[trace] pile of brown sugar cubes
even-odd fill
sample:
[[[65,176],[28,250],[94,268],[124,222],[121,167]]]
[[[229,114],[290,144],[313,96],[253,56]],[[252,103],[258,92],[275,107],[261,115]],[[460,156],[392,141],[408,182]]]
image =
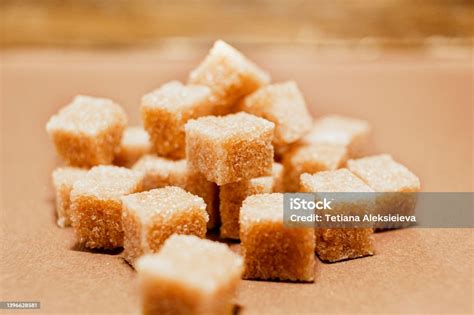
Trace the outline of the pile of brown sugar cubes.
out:
[[[217,41],[201,64],[190,73],[187,85],[174,80],[142,97],[140,109],[144,127],[127,127],[127,117],[121,106],[109,99],[84,96],[78,96],[49,120],[46,127],[58,154],[67,165],[53,171],[53,181],[56,192],[58,224],[62,227],[73,226],[78,243],[87,248],[114,249],[123,247],[123,257],[137,270],[140,281],[143,314],[228,314],[232,312],[234,294],[240,278],[249,279],[314,282],[315,254],[323,261],[335,262],[374,254],[373,228],[290,228],[283,224],[283,192],[415,192],[420,190],[419,178],[387,154],[366,156],[371,149],[371,129],[367,121],[332,115],[313,120],[296,82],[270,83],[270,77],[236,49],[222,41]],[[208,230],[218,230],[222,239],[240,240],[240,256],[225,244],[205,239]],[[395,207],[401,200],[385,200]]]

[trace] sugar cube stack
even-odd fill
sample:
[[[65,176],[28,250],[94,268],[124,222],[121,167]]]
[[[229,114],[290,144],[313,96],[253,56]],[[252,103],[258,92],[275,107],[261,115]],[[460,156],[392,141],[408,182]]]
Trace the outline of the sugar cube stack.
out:
[[[316,256],[322,261],[334,262],[375,255],[374,230],[382,228],[377,225],[317,225],[308,227],[285,225],[283,212],[285,192],[312,192],[317,200],[329,194],[352,194],[332,199],[332,214],[352,215],[377,214],[413,214],[420,185],[418,177],[387,154],[367,156],[371,151],[371,127],[367,121],[331,114],[313,121],[303,96],[294,80],[270,84],[270,76],[232,46],[218,39],[205,58],[190,74],[187,83],[170,81],[141,97],[140,110],[143,126],[127,126],[127,117],[121,106],[109,99],[78,95],[47,122],[46,129],[65,165],[55,169],[52,175],[56,198],[57,225],[73,227],[78,244],[90,249],[124,249],[122,256],[138,271],[142,314],[191,314],[220,315],[234,313],[234,297],[240,278],[249,279],[313,282]],[[240,240],[241,257],[224,244],[204,239],[209,229],[219,230],[221,238]],[[396,224],[384,228],[402,227]]]
[[[208,86],[212,91],[213,115],[223,115],[231,113],[234,109],[235,103],[243,97],[255,91],[260,87],[269,83],[270,79],[269,75],[260,69],[240,52],[225,42],[218,40],[214,44],[209,53],[202,63],[195,69],[191,73],[189,77],[189,83]]]
[[[151,155],[145,155],[133,165],[132,169],[142,173],[144,177],[144,190],[147,190],[169,186],[177,186],[183,188],[189,192],[203,198],[206,204],[206,209],[209,215],[208,228],[211,229],[217,226],[219,221],[218,188],[216,184],[207,180],[202,174],[189,168],[185,159],[179,160],[174,160]]]
[[[83,177],[87,174],[87,170],[81,168],[71,167],[59,167],[54,170],[52,174],[53,181],[53,185],[55,189],[56,210],[57,214],[57,222],[58,226],[62,227],[71,226],[71,205],[70,194],[72,190],[73,186],[75,182]]]
[[[280,192],[282,169],[282,165],[278,163],[274,163],[272,172],[272,176],[267,176],[250,179],[224,185],[220,187],[219,197],[220,205],[220,218],[221,220],[220,235],[223,238],[239,239],[240,228],[239,223],[239,214],[242,203],[248,196],[252,195],[265,193]]]
[[[229,315],[233,313],[233,298],[242,273],[242,258],[230,250],[227,245],[187,235],[174,235],[168,238],[158,253],[141,257],[136,264],[139,280],[139,285],[141,293],[141,314],[186,314]]]
[[[300,179],[301,174],[306,173],[313,174],[322,171],[334,170],[344,166],[347,159],[347,150],[344,145],[328,143],[314,143],[316,144],[300,145],[295,146],[284,153],[282,162],[284,166],[284,181],[285,191],[290,192],[295,192],[299,191]]]
[[[123,246],[122,209],[122,204],[119,197],[140,191],[142,187],[142,175],[129,169],[115,166],[97,166],[89,170],[86,175],[74,183],[71,193],[72,213],[71,219],[78,243],[82,244],[88,248],[96,248],[113,249]]]
[[[184,158],[185,154],[185,139],[184,126],[189,119],[196,118],[210,114],[212,109],[210,101],[211,91],[207,86],[197,85],[184,85],[178,81],[171,81],[158,89],[142,97],[141,113],[145,128],[149,134],[151,139],[154,152],[162,156],[178,159]]]
[[[245,199],[240,211],[240,227],[241,249],[244,259],[244,279],[281,280],[310,282],[314,281],[314,275],[315,259],[314,255],[315,247],[315,234],[313,228],[288,228],[283,225],[283,194],[279,193],[252,195]]]
[[[349,157],[352,158],[362,157],[370,152],[372,142],[371,133],[371,127],[367,121],[336,115],[326,115],[315,121],[309,133],[303,137],[300,143],[304,144],[325,143],[329,143],[343,145],[347,147]]]
[[[114,164],[119,166],[130,167],[141,157],[146,154],[150,152],[151,146],[148,133],[141,127],[137,126],[131,126],[133,127],[128,127],[124,130],[120,144],[118,150],[115,155]]]
[[[215,183],[219,186],[230,183],[262,176],[267,176],[271,174],[273,161],[273,148],[272,144],[274,127],[273,123],[261,118],[245,113],[238,113],[220,117],[210,116],[188,121],[185,127],[186,133],[186,154],[188,162],[190,168],[200,172],[210,181]]]
[[[372,213],[375,206],[375,197],[371,188],[345,168],[340,170],[320,172],[312,175],[306,173],[301,175],[301,192],[330,193],[352,193],[349,198],[342,196],[332,201],[332,207],[331,212],[337,214],[356,214],[360,215],[365,214]],[[320,259],[326,261],[333,262],[366,256],[374,254],[373,233],[373,229],[364,227],[352,228],[329,228],[315,227],[316,243],[315,250]]]
[[[180,234],[188,234],[195,235],[202,238],[206,236],[206,224],[209,219],[203,199],[199,197],[187,192],[181,188],[169,186],[167,187],[128,195],[120,198],[123,206],[122,219],[124,234],[124,257],[129,263],[133,264],[136,259],[145,253],[157,252],[168,237],[175,233]]]
[[[117,104],[109,99],[86,96],[81,95],[74,98],[72,102],[63,108],[55,115],[53,115],[46,125],[46,129],[53,141],[57,152],[64,160],[68,164],[72,166],[85,167],[89,167],[101,164],[111,164],[114,158],[115,153],[119,146],[123,131],[127,122],[127,118],[123,109]]]
[[[414,211],[417,199],[416,192],[420,191],[420,182],[419,178],[404,166],[397,162],[389,154],[382,154],[354,160],[349,160],[347,164],[349,169],[375,191],[378,192],[377,197],[377,202],[376,213],[384,215],[389,214],[412,215]],[[385,223],[382,228],[391,228],[402,227],[402,224],[394,223],[390,225]]]
[[[276,151],[281,152],[291,144],[303,137],[311,128],[312,124],[312,119],[300,90],[294,81],[285,82],[269,85],[262,87],[253,93],[244,98],[240,103],[238,109],[266,119],[275,123],[275,133],[273,143]]]

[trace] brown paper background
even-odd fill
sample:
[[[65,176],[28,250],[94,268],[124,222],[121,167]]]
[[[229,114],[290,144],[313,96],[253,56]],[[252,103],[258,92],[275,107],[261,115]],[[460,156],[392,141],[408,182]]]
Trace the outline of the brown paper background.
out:
[[[9,51],[1,53],[1,226],[0,300],[41,301],[41,309],[30,313],[127,313],[139,313],[135,284],[136,273],[115,253],[110,254],[80,251],[75,246],[72,229],[60,229],[55,225],[54,198],[50,176],[52,170],[59,162],[43,127],[49,117],[78,93],[114,98],[125,107],[132,123],[139,123],[138,105],[141,95],[172,79],[185,80],[187,73],[203,56],[203,50],[141,50],[72,52],[56,51]],[[245,52],[272,74],[274,82],[294,78],[301,88],[313,113],[317,115],[332,113],[345,114],[369,120],[373,125],[376,145],[373,152],[388,152],[420,176],[424,191],[472,191],[473,183],[473,71],[472,56],[462,59],[441,59],[413,53],[390,53],[371,59],[337,54],[323,55],[305,51],[274,51],[268,48],[244,47]],[[297,314],[320,313],[424,312],[473,313],[473,229],[407,229],[376,234],[377,256],[331,264],[317,263],[315,284],[301,284],[255,281],[242,281],[237,296],[241,314]],[[27,312],[1,310],[2,314]]]

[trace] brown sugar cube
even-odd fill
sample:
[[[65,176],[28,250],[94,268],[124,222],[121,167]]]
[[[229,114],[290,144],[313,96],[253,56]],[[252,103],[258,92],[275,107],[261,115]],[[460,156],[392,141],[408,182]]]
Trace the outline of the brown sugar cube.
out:
[[[280,150],[302,138],[311,128],[312,124],[312,119],[302,95],[294,81],[287,82],[269,85],[262,87],[253,93],[246,97],[240,102],[239,109],[249,113],[266,119],[275,123],[275,131],[273,143],[276,151]]]
[[[266,176],[224,185],[220,187],[220,192],[219,196],[220,202],[220,216],[221,220],[220,235],[223,238],[239,239],[240,228],[239,223],[239,214],[242,203],[248,196],[252,195],[272,192],[273,180],[272,176]]]
[[[132,127],[128,127],[124,130],[120,145],[118,150],[115,156],[114,164],[121,166],[130,167],[141,157],[146,154],[150,152],[151,146],[148,133],[141,127],[134,126]]]
[[[207,86],[193,85],[184,85],[177,81],[172,81],[152,92],[143,96],[141,106],[141,113],[145,128],[149,134],[152,142],[153,151],[159,155],[177,159],[184,158],[185,154],[185,137],[184,126],[189,119],[196,118],[211,114],[210,90]]]
[[[133,166],[133,170],[141,172],[144,176],[144,190],[147,190],[169,186],[178,186],[204,199],[206,205],[206,209],[209,215],[209,219],[207,227],[211,229],[218,225],[219,221],[218,204],[218,188],[216,184],[208,181],[203,175],[188,168],[185,160],[173,160],[151,155],[145,155]]]
[[[75,182],[71,193],[72,211],[72,223],[78,242],[89,248],[98,248],[111,249],[123,246],[122,209],[122,204],[120,200],[122,196],[140,191],[142,184],[142,176],[141,174],[126,168],[114,166],[97,166],[88,171],[84,177]]]
[[[183,188],[191,193],[203,198],[206,204],[206,210],[209,216],[209,220],[207,224],[207,229],[212,229],[218,226],[220,221],[219,216],[219,187],[214,183],[209,181],[199,172],[197,172],[187,167],[187,173],[185,186]]]
[[[60,110],[58,114],[52,116],[46,125],[46,129],[53,141],[55,145],[57,153],[64,159],[66,163],[72,166],[87,167],[102,164],[111,164],[114,158],[115,152],[118,148],[127,120],[126,114],[120,106],[109,99],[91,97],[87,96],[76,96],[72,102]]]
[[[416,192],[420,190],[420,182],[417,176],[415,175],[404,166],[397,162],[388,154],[381,154],[354,160],[348,160],[348,169],[364,181],[373,189],[378,192]]]
[[[87,170],[79,168],[73,167],[61,167],[54,170],[52,174],[53,181],[53,185],[55,189],[56,202],[57,222],[58,226],[62,227],[71,226],[71,212],[70,205],[71,207],[70,194],[72,189],[75,182],[80,179],[87,174]]]
[[[241,248],[244,258],[244,279],[278,280],[301,281],[310,282],[314,281],[315,256],[314,258],[315,243],[314,228],[293,228],[285,227],[283,221],[283,194],[279,193],[271,194],[260,194],[251,196],[245,199],[240,211],[240,228]]]
[[[272,192],[283,192],[285,191],[284,186],[284,169],[283,165],[277,162],[274,162],[273,165],[272,169],[272,173],[273,183]]]
[[[214,107],[213,111],[215,115],[222,115],[230,113],[233,109],[234,104],[243,97],[253,92],[270,81],[270,77],[242,54],[234,48],[219,39],[214,44],[208,55],[205,59],[196,69],[191,72],[189,79],[190,83],[208,86],[212,92],[212,100]]]
[[[349,170],[361,179],[376,192],[378,192],[376,214],[386,215],[391,214],[410,215],[414,213],[417,199],[416,192],[420,191],[420,182],[419,178],[404,166],[397,162],[388,154],[382,154],[354,160],[349,160],[347,164]],[[390,225],[385,223],[377,228],[392,228],[405,226],[396,222]]]
[[[200,172],[210,181],[220,186],[226,184],[252,178],[270,175],[273,161],[273,148],[272,144],[274,124],[264,119],[245,113],[240,113],[220,117],[210,116],[189,121],[186,125],[186,154],[190,168]]]
[[[231,315],[233,310],[233,300],[242,272],[242,258],[230,250],[227,245],[188,235],[174,235],[166,240],[159,253],[146,255],[137,260],[137,265],[142,310],[142,314],[195,314],[218,315]]]
[[[133,264],[137,258],[146,253],[150,253],[157,252],[168,237],[175,233],[180,234],[184,234],[195,235],[202,238],[206,235],[206,225],[209,218],[205,209],[206,206],[202,198],[187,192],[181,188],[169,186],[167,187],[128,195],[121,198],[123,207],[122,218],[124,233],[124,257],[129,263]]]
[[[347,150],[345,146],[337,144],[323,143],[315,143],[317,144],[303,145],[299,145],[295,146],[285,153],[283,156],[285,190],[289,192],[296,192],[299,190],[300,178],[300,174],[307,173],[313,174],[321,171],[334,170],[344,166],[347,159]]]
[[[221,220],[220,235],[223,238],[239,239],[240,235],[239,216],[242,203],[248,196],[257,194],[270,193],[280,191],[281,183],[282,166],[278,163],[274,163],[272,172],[272,176],[260,177],[228,184],[221,186],[219,194],[220,208],[220,216]]]
[[[356,158],[366,155],[370,152],[372,143],[371,132],[371,128],[368,122],[362,120],[341,116],[333,115],[329,115],[321,118],[316,121],[309,133],[302,138],[301,143],[305,144],[324,143],[340,144],[346,146],[348,151],[348,156],[351,158]]]
[[[319,229],[315,229],[316,243],[316,253],[321,260],[329,262],[336,262],[349,259],[361,258],[362,257],[374,255],[373,229],[369,228],[321,228]]]
[[[167,186],[173,186],[184,187],[186,183],[187,171],[186,160],[173,160],[153,155],[145,155],[138,160],[133,166],[132,169],[143,174],[143,190],[148,190],[156,188],[161,188]]]
[[[372,189],[362,181],[345,168],[340,170],[319,172],[319,173],[312,175],[306,173],[301,176],[301,192],[330,193],[352,193],[348,195],[341,194],[341,198],[333,198],[332,203],[331,214],[348,214],[359,215],[372,213],[375,206],[375,196]],[[344,227],[340,228],[320,228],[315,228],[316,242],[316,252],[320,259],[326,261],[333,262],[367,256],[374,254],[373,233],[373,229],[365,227],[349,228]]]

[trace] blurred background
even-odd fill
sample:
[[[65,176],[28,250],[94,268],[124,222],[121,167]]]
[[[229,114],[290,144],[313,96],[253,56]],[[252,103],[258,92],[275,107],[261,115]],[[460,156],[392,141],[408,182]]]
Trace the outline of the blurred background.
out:
[[[473,0],[246,0],[242,1],[218,0],[0,0],[0,7],[2,26],[0,47],[4,49],[25,47],[110,48],[150,45],[161,45],[186,41],[207,42],[222,38],[233,42],[281,45],[309,45],[320,48],[357,49],[369,47],[375,49],[392,49],[396,48],[425,49],[431,53],[455,57],[463,57],[463,50],[470,50],[472,44],[474,13]]]

